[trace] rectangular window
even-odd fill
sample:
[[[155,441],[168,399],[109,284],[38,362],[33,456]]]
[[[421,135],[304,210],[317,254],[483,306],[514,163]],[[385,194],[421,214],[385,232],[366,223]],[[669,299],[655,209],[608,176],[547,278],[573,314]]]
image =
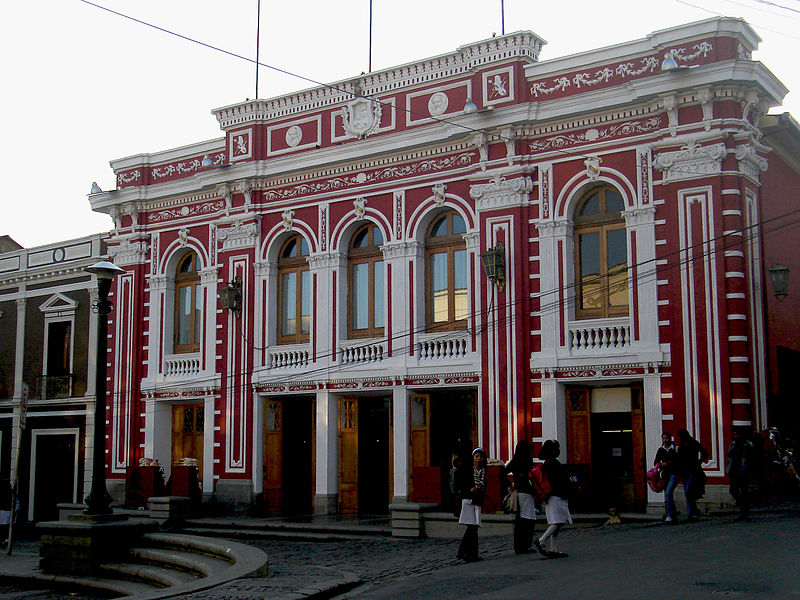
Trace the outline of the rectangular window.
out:
[[[305,270],[301,272],[301,292],[302,296],[301,301],[301,315],[302,319],[301,324],[301,334],[308,335],[310,331],[311,299],[310,272],[311,271]]]
[[[296,273],[292,272],[283,274],[281,284],[281,305],[282,309],[281,330],[281,334],[285,336],[296,334],[297,320],[297,306],[296,302],[297,296],[297,280]]]
[[[579,251],[580,283],[579,300],[581,309],[597,309],[602,308],[603,304],[602,278],[600,276],[600,240],[599,233],[595,231],[579,235]]]
[[[352,265],[353,305],[353,329],[365,329],[369,327],[369,301],[370,297],[369,282],[369,263],[361,263]]]
[[[628,286],[626,230],[621,228],[607,231],[607,262],[609,293],[609,307],[626,307],[628,303]]]
[[[384,261],[377,261],[374,265],[374,325],[377,329],[384,327],[384,311],[385,286],[384,279]]]
[[[466,319],[468,315],[467,296],[467,254],[465,250],[458,250],[453,253],[454,263],[454,319],[459,320]]]
[[[434,322],[444,322],[448,321],[449,312],[448,299],[448,268],[447,253],[437,253],[431,255],[431,283],[433,304],[432,309]]]
[[[177,304],[178,308],[176,330],[177,328],[177,345],[181,346],[193,343],[191,338],[193,318],[192,320],[192,301],[191,294],[192,290],[191,286],[185,285],[177,288],[178,300]]]

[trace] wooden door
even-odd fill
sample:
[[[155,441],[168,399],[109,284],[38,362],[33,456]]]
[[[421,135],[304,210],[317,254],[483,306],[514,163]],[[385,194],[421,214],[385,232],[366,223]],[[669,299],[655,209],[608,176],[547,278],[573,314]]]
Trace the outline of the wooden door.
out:
[[[566,458],[568,463],[578,465],[591,465],[591,426],[590,403],[590,390],[586,388],[568,388],[566,392],[567,400],[567,442],[568,454]]]
[[[645,453],[645,430],[643,403],[643,391],[641,387],[632,387],[631,392],[632,441],[633,479],[633,498],[636,509],[643,510],[646,504],[646,474],[648,463]]]
[[[58,503],[76,503],[76,446],[77,434],[45,434],[36,436],[36,454],[34,459],[33,514],[33,521],[54,521],[59,519]]]
[[[173,405],[172,412],[172,459],[173,463],[183,458],[193,458],[197,460],[197,468],[198,476],[202,478],[203,468],[204,422],[204,403],[186,404]]]
[[[430,466],[430,396],[426,394],[412,394],[409,396],[410,408],[410,497],[412,501],[421,493],[420,489],[415,490],[415,479],[420,482],[417,488],[422,487],[423,471]]]
[[[282,507],[282,405],[280,400],[270,400],[265,402],[264,411],[263,487],[264,491],[264,508],[269,511],[279,511]]]
[[[356,398],[342,398],[339,401],[339,513],[358,513],[358,404]]]

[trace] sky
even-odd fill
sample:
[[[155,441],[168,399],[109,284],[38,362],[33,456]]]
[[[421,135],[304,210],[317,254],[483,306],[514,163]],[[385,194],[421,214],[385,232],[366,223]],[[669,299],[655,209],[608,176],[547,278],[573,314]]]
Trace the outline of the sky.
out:
[[[28,248],[111,230],[111,218],[91,211],[87,195],[94,180],[106,191],[116,184],[108,161],[141,153],[156,152],[223,136],[211,110],[255,97],[255,65],[121,17],[79,0],[18,0],[5,3],[0,24],[0,112],[6,116],[0,160],[1,200],[0,232]],[[540,61],[646,37],[652,31],[722,15],[747,19],[763,40],[753,59],[762,61],[791,90],[778,112],[788,111],[800,118],[800,68],[796,65],[800,41],[800,0],[658,0],[623,0],[581,1],[505,0],[505,33],[529,29],[546,40]],[[261,0],[260,62],[321,82],[335,82],[369,70],[369,0]],[[501,0],[373,0],[372,69],[379,70],[437,55],[501,33]],[[96,4],[238,55],[255,58],[257,0],[95,0]],[[270,98],[314,86],[307,81],[263,67],[259,71],[259,98]]]

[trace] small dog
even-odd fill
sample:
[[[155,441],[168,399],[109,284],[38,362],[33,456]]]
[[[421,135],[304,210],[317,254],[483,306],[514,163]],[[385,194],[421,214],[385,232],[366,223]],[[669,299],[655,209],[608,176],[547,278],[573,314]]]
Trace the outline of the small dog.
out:
[[[621,518],[619,517],[616,508],[609,508],[609,516],[603,525],[603,527],[613,525],[618,525],[622,524]]]

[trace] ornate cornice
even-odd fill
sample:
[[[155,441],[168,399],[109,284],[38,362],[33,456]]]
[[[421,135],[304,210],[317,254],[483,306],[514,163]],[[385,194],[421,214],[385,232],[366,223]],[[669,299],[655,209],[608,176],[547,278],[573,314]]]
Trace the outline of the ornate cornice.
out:
[[[651,224],[654,222],[656,208],[651,206],[649,207],[634,208],[623,211],[622,215],[625,219],[627,227],[642,225]]]
[[[346,254],[336,251],[332,252],[308,255],[307,261],[311,270],[334,268],[341,267],[342,265],[346,265],[347,259]]]
[[[219,268],[216,266],[203,269],[199,271],[201,283],[206,284],[215,284],[217,283]]]
[[[720,173],[722,162],[726,154],[726,149],[723,143],[700,146],[697,142],[692,140],[677,151],[670,151],[657,154],[653,161],[653,166],[663,173],[663,182],[690,179],[697,177]]]
[[[506,179],[503,175],[491,179],[489,183],[470,185],[470,195],[476,202],[476,208],[477,212],[501,208],[522,206],[528,203],[530,191],[534,188],[531,177],[519,177],[512,179]]]
[[[218,239],[222,242],[222,250],[226,250],[242,248],[250,248],[254,247],[258,239],[259,227],[257,223],[253,223],[245,224],[240,221],[236,221],[232,226],[218,229],[217,234]]]
[[[137,241],[133,242],[124,238],[118,245],[108,247],[108,256],[114,259],[114,263],[120,266],[141,264],[146,261],[149,248],[149,244],[145,241]]]
[[[758,155],[757,150],[753,145],[747,143],[735,147],[735,156],[738,162],[739,173],[750,178],[756,182],[760,182],[760,174],[768,169],[768,162],[766,158]]]
[[[398,258],[415,258],[421,255],[424,249],[424,245],[417,241],[399,241],[397,242],[390,242],[385,244],[380,247],[383,253],[384,258],[388,260]]]
[[[565,220],[551,221],[544,221],[534,224],[539,232],[540,237],[545,238],[561,237],[571,235],[573,224],[570,220]]]

